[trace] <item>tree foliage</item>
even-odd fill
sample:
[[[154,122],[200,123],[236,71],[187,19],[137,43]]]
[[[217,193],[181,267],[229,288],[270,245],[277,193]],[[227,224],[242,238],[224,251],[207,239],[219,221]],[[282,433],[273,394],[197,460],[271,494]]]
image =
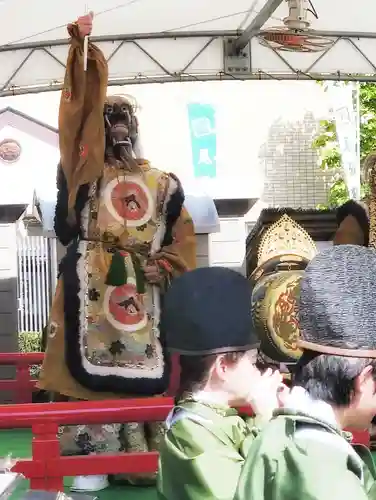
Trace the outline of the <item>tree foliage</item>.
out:
[[[334,120],[324,120],[320,122],[319,131],[312,144],[313,148],[319,151],[321,163],[320,166],[323,170],[332,172],[331,183],[329,191],[328,202],[327,207],[338,207],[349,199],[349,195],[345,183],[341,166],[341,157],[336,134],[336,130]],[[361,169],[361,188],[362,196],[367,193],[368,187],[364,181],[364,177],[362,174],[362,165],[366,157],[372,152],[376,150],[376,84],[372,83],[360,83],[360,147]]]

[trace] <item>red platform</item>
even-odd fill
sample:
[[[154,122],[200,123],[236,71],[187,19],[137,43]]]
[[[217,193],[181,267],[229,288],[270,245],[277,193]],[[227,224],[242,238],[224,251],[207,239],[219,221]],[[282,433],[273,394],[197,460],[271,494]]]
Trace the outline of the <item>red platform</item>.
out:
[[[92,424],[123,422],[161,421],[166,418],[173,405],[173,399],[169,397],[159,397],[143,399],[129,399],[125,400],[60,403],[32,403],[32,393],[37,381],[30,378],[29,365],[42,363],[44,353],[16,354],[0,354],[0,365],[16,365],[16,380],[0,381],[0,390],[15,390],[16,405],[0,405],[0,429],[17,428],[31,428],[33,433],[32,450],[32,458],[28,460],[19,460],[13,468],[14,472],[22,473],[30,482],[30,488],[51,491],[63,491],[63,476],[127,473],[153,472],[157,469],[158,456],[156,452],[125,453],[85,456],[61,457],[57,435],[59,425]],[[354,433],[354,442],[369,445],[370,441],[368,431]],[[177,363],[175,359],[174,373],[177,374]],[[251,414],[250,408],[247,413]]]

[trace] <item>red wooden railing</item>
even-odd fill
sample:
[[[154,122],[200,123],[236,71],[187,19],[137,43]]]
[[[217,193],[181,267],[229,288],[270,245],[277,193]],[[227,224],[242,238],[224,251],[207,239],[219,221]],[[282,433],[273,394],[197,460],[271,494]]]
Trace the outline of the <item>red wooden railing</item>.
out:
[[[0,366],[15,366],[16,370],[16,375],[15,379],[5,380],[0,380],[0,391],[13,391],[14,395],[12,400],[16,403],[31,403],[33,391],[36,389],[37,380],[31,378],[30,371],[30,366],[43,364],[45,353],[41,352],[36,352],[34,353],[0,353]],[[173,355],[172,360],[172,375],[168,394],[175,394],[179,380],[179,373],[180,369],[177,355]]]
[[[156,421],[165,419],[173,404],[173,399],[165,397],[146,398],[125,400],[59,403],[28,403],[12,405],[0,405],[0,429],[19,428],[31,428],[33,433],[32,446],[32,459],[19,459],[12,470],[22,474],[30,481],[30,488],[49,491],[62,491],[64,476],[128,473],[141,473],[154,472],[157,467],[158,456],[157,452],[126,453],[61,457],[58,436],[58,425],[96,424]],[[14,380],[0,381],[0,389],[13,390],[19,393],[16,400],[31,401],[31,395],[36,381],[30,379],[29,365],[41,363],[44,353],[32,353],[28,354],[0,354],[0,365],[16,364],[18,377]],[[369,432],[354,432],[354,442],[369,445]]]
[[[30,378],[30,366],[41,364],[44,358],[44,352],[39,352],[37,353],[0,353],[0,366],[15,366],[16,370],[16,375],[15,379],[5,380],[0,380],[0,391],[13,391],[13,400],[17,403],[31,403],[33,390],[36,388],[36,380]]]
[[[32,428],[33,435],[32,446],[32,460],[19,459],[11,471],[22,474],[30,480],[30,488],[49,491],[63,491],[63,477],[68,476],[125,473],[154,472],[157,468],[158,452],[125,453],[84,456],[60,456],[60,447],[57,435],[59,425],[94,424],[104,424],[118,422],[129,422],[160,421],[165,419],[173,405],[173,398],[152,398],[144,399],[59,403],[43,403],[0,406],[0,428]]]

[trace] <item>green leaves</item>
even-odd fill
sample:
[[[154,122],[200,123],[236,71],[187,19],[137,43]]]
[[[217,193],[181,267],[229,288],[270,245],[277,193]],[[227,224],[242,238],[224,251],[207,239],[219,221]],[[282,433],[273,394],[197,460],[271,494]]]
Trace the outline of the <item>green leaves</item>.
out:
[[[18,336],[19,348],[20,353],[36,352],[40,352],[42,349],[42,334],[39,332],[20,332]],[[36,365],[32,365],[30,368],[30,373],[33,378],[38,378],[41,366]]]
[[[331,208],[339,206],[348,200],[349,196],[347,190],[341,171],[341,156],[337,140],[335,124],[334,120],[321,120],[318,134],[313,141],[312,147],[319,151],[321,161],[320,166],[324,171],[333,170],[327,206],[321,206],[317,208]],[[371,152],[376,151],[376,83],[360,83],[360,111],[361,115],[360,134],[361,168],[362,196],[368,192],[369,188],[363,181],[363,177],[362,165],[365,159]]]
[[[341,205],[348,201],[349,197],[348,191],[345,183],[343,179],[339,179],[333,183],[330,189],[328,200],[329,207],[336,207]]]

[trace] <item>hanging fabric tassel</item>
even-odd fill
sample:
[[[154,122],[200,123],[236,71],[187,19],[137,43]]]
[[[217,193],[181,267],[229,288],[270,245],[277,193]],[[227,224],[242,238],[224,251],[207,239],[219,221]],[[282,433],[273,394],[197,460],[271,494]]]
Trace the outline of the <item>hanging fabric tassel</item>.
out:
[[[369,246],[376,249],[376,153],[372,153],[364,160],[364,169],[366,173],[366,177],[369,184],[370,193],[369,198],[369,207],[368,205],[369,213]]]
[[[132,261],[134,269],[136,279],[136,283],[137,291],[140,294],[145,294],[146,290],[145,285],[145,278],[144,273],[142,269],[140,259],[134,254],[132,254]]]
[[[110,267],[107,275],[105,284],[109,286],[121,286],[127,284],[127,270],[124,257],[120,251],[116,251],[113,255]]]

